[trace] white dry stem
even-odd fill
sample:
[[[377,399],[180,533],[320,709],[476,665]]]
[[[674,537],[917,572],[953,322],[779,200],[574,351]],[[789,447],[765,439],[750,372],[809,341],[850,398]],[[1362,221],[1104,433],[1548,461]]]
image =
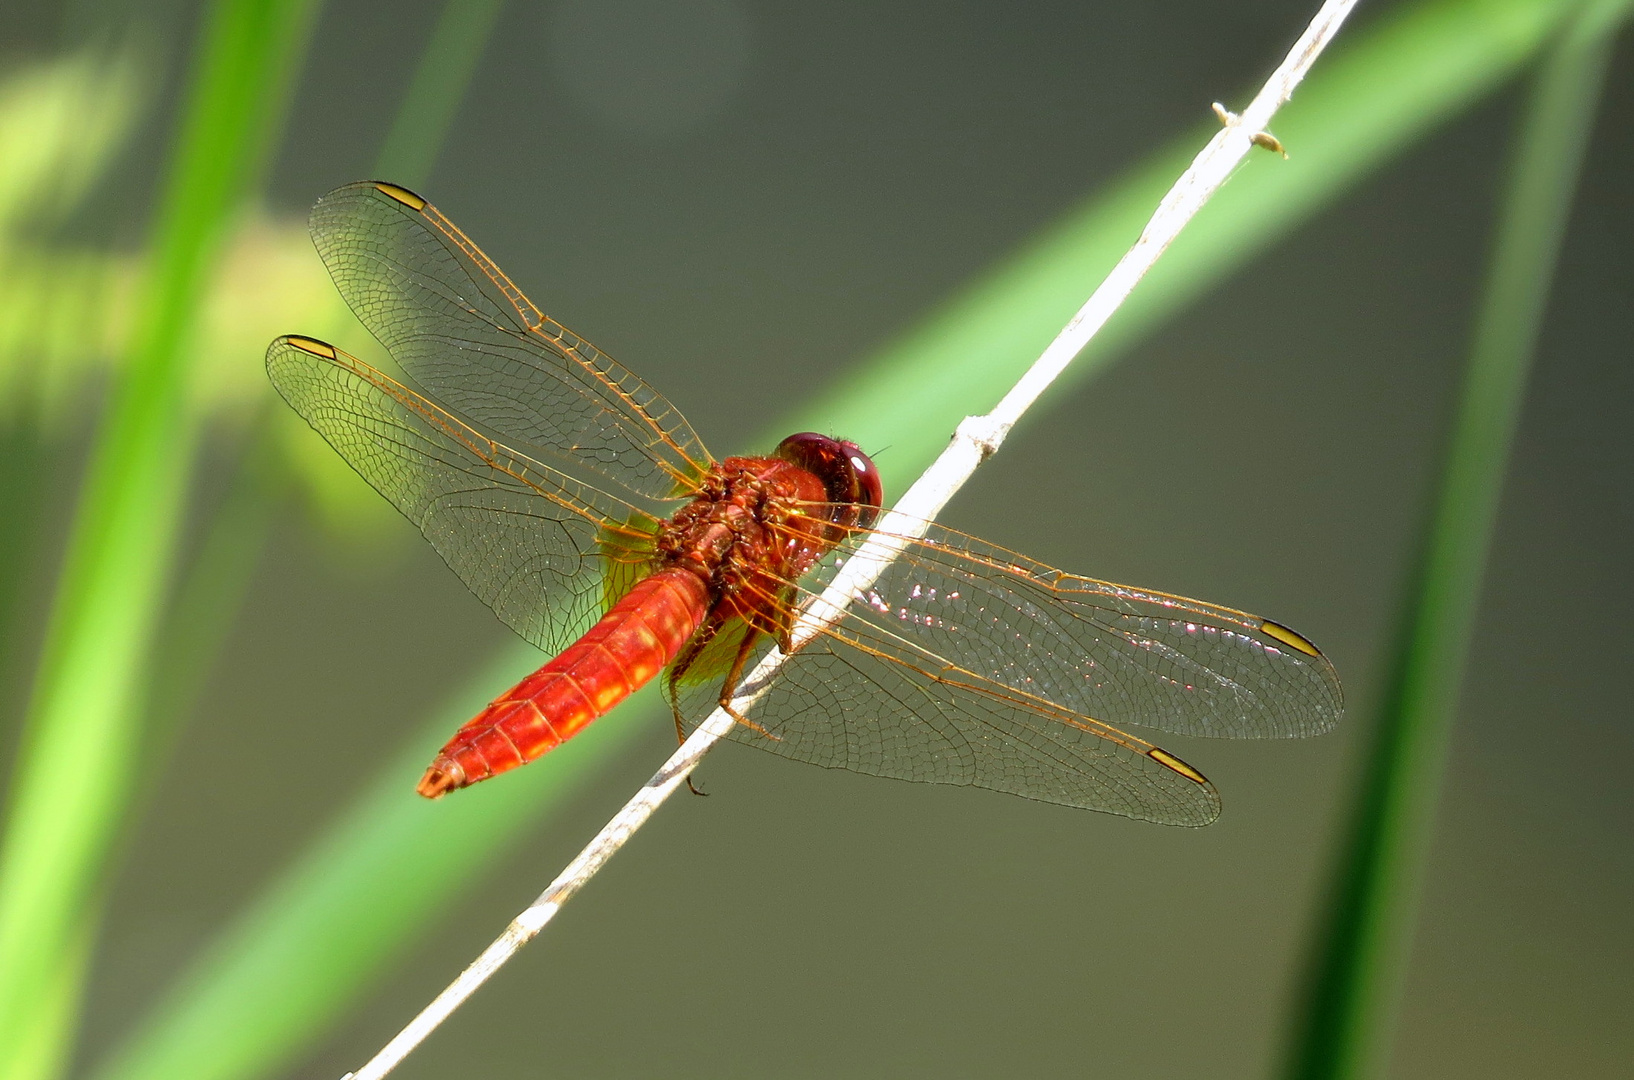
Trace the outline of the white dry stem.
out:
[[[1215,105],[1224,125],[1165,196],[1136,242],[1077,313],[990,414],[963,420],[950,445],[878,524],[876,535],[852,556],[825,591],[803,612],[792,634],[796,649],[839,619],[852,600],[868,589],[912,537],[934,518],[983,461],[999,448],[1012,426],[1098,332],[1177,235],[1264,136],[1270,118],[1289,97],[1355,5],[1356,0],[1327,0],[1281,65],[1239,117]],[[341,1080],[380,1080],[530,939],[534,937],[681,784],[708,751],[736,724],[725,709],[716,709],[528,908],[467,968],[363,1068]],[[732,708],[741,714],[752,708],[785,658],[776,649],[761,660],[740,685],[752,688],[733,699]]]

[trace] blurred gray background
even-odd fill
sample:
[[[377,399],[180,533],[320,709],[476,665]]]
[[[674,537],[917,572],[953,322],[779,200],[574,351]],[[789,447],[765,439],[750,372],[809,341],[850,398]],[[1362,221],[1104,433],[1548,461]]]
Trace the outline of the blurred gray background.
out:
[[[1090,384],[1050,397],[947,510],[946,522],[1064,568],[1266,612],[1319,641],[1344,678],[1351,714],[1341,733],[1304,744],[1164,740],[1221,788],[1225,815],[1207,830],[1169,829],[982,792],[902,784],[809,768],[728,744],[700,772],[711,798],[677,798],[536,943],[399,1072],[412,1077],[1267,1076],[1275,1068],[1358,760],[1466,344],[1520,88],[1511,87],[1421,143]],[[425,192],[546,309],[639,372],[677,404],[717,453],[756,449],[745,442],[1132,164],[1206,121],[1209,101],[1242,102],[1303,26],[1315,3],[767,3],[733,0],[509,5]],[[1624,677],[1634,641],[1634,377],[1629,297],[1634,286],[1634,53],[1625,39],[1613,65],[1516,446],[1436,829],[1389,1075],[1403,1077],[1625,1076],[1634,1055],[1633,727]],[[200,713],[130,839],[88,1005],[87,1062],[122,1034],[200,944],[316,833],[436,702],[471,678],[508,634],[404,524],[390,552],[367,560],[326,554],[326,539],[292,512],[263,567]],[[274,209],[298,216],[326,189],[366,175],[440,4],[333,0],[325,5],[270,184]],[[334,1077],[362,1062],[490,939],[669,752],[674,734],[661,714],[634,707],[602,721],[651,729],[587,794],[512,853],[293,1076]],[[170,128],[166,104],[77,230],[138,241]],[[0,15],[11,56],[48,51],[96,11],[39,8]],[[197,12],[172,3],[154,21],[173,95]],[[65,453],[56,480],[71,490],[79,457]],[[1353,32],[1392,6],[1366,4]]]

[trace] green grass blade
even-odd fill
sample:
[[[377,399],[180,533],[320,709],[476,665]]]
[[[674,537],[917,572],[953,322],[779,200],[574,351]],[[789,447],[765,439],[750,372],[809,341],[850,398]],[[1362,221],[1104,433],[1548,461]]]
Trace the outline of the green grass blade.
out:
[[[214,9],[199,52],[185,119],[156,222],[154,265],[131,360],[93,449],[21,746],[0,858],[0,1079],[21,1080],[52,1076],[60,1070],[69,1045],[101,873],[129,793],[143,670],[183,507],[194,440],[186,419],[187,341],[196,306],[232,212],[241,202],[247,180],[264,157],[311,5],[309,1],[225,0]]]
[[[267,890],[285,904],[262,901],[237,919],[97,1076],[97,1080],[134,1080],[183,1075],[224,1080],[264,1075],[322,1034],[453,894],[440,882],[408,871],[445,859],[462,868],[481,866],[515,834],[511,814],[535,814],[549,793],[544,790],[469,812],[451,845],[402,824],[422,812],[407,793],[427,754],[468,713],[451,709],[416,737],[413,769],[397,765]],[[1349,184],[1410,147],[1412,141],[1517,71],[1573,7],[1569,0],[1446,0],[1424,4],[1340,46],[1314,73],[1276,125],[1295,158],[1287,163],[1266,156],[1229,184],[1166,259],[1109,328],[1111,343],[1097,346],[1080,378],[1333,199]],[[763,445],[801,427],[837,431],[871,445],[891,445],[887,477],[895,487],[935,456],[964,412],[986,409],[1045,344],[1137,234],[1162,192],[1189,160],[1200,140],[1191,137],[1076,214],[876,359],[834,393],[760,435]],[[596,755],[570,761],[563,750],[535,765],[510,786],[520,790],[582,782]],[[369,948],[347,952],[348,968],[336,986],[324,953],[352,933],[369,933]],[[574,741],[625,738],[643,722],[640,713],[605,720]],[[303,995],[304,1004],[280,1008],[287,1021],[275,1041],[256,1018],[281,993]],[[200,1033],[241,1028],[255,1032],[261,1058],[239,1053],[227,1037]],[[333,906],[321,909],[301,901],[300,882],[321,882]],[[344,835],[368,853],[369,874],[359,872],[336,837]],[[474,683],[463,700],[481,703],[509,676]],[[880,400],[912,400],[912,415],[877,408]],[[518,671],[527,661],[519,648],[501,669]],[[250,944],[265,939],[281,943],[275,957]],[[384,920],[395,928],[391,936],[368,931]]]
[[[462,861],[458,841],[462,829],[497,829],[499,844],[535,818],[515,801],[559,801],[571,793],[571,784],[520,786],[499,794],[501,808],[478,801],[449,815],[429,814],[416,805],[403,814],[402,800],[431,751],[416,741],[397,766],[387,769],[305,869],[287,877],[246,916],[245,925],[278,927],[273,933],[223,937],[197,965],[198,977],[218,990],[207,1002],[103,1069],[122,1075],[228,1077],[264,1074],[300,1048],[299,1033],[321,1029],[377,967],[377,954],[408,935],[479,870],[485,847]],[[189,712],[263,549],[285,486],[275,474],[276,433],[265,415],[258,417],[232,489],[214,517],[180,589],[150,706],[159,726],[173,727]],[[429,172],[497,20],[501,0],[449,0],[431,35],[372,174],[417,186]],[[361,883],[388,888],[410,898],[367,927],[340,926],[327,916]],[[539,662],[533,650],[520,649],[499,664],[484,687],[512,681]],[[389,857],[424,840],[451,854],[430,874],[425,865]],[[428,747],[486,702],[486,698],[458,701],[427,736]],[[611,730],[564,759],[568,767],[606,755],[622,734]],[[338,297],[332,297],[334,321],[350,317]],[[597,768],[581,767],[573,773],[590,776]]]
[[[38,234],[44,226],[55,225],[77,206],[91,184],[103,175],[131,128],[145,91],[133,50],[92,48],[70,57],[22,66],[0,78],[0,247],[24,231]]]
[[[1349,843],[1338,869],[1333,901],[1286,1073],[1295,1080],[1322,1080],[1378,1075],[1385,1050],[1422,868],[1491,537],[1527,378],[1615,31],[1630,6],[1627,0],[1600,0],[1585,7],[1545,58],[1516,139],[1511,175],[1437,499],[1409,594],[1410,605],[1400,634]]]

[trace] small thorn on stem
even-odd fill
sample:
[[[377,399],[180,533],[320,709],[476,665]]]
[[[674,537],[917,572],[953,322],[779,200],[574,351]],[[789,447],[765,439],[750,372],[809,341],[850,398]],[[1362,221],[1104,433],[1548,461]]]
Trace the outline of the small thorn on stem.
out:
[[[1267,131],[1257,131],[1250,136],[1252,145],[1280,154],[1285,161],[1289,156],[1285,148],[1276,137]],[[1241,119],[1239,115],[1227,109],[1222,103],[1214,102],[1211,108],[1223,127],[1230,127],[1238,123]]]
[[[1251,136],[1251,142],[1256,146],[1279,154],[1285,161],[1289,156],[1287,151],[1276,137],[1267,131],[1260,131]]]

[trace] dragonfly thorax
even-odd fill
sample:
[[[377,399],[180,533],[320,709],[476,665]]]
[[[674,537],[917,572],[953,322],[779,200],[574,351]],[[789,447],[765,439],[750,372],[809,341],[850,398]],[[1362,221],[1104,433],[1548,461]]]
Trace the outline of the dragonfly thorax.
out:
[[[684,566],[696,572],[723,594],[741,587],[750,567],[799,576],[803,549],[812,545],[811,529],[799,527],[807,518],[801,511],[802,504],[823,504],[827,494],[822,481],[808,470],[777,458],[728,458],[711,468],[695,498],[662,525],[656,542],[661,557],[667,564]]]

